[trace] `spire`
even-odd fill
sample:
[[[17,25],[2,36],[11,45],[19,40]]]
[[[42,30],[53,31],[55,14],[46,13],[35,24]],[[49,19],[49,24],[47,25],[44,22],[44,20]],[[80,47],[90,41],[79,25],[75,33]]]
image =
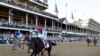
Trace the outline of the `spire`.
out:
[[[65,3],[65,18],[67,15],[66,16],[67,11],[67,3]]]
[[[58,17],[59,10],[58,12],[58,10],[56,2],[55,5],[55,12]]]
[[[67,8],[67,3],[65,5]]]
[[[71,14],[71,19],[74,19],[74,16],[72,11]]]

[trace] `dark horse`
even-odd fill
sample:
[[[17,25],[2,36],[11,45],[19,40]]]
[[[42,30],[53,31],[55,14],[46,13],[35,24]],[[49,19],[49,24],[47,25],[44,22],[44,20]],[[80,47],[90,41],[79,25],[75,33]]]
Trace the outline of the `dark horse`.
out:
[[[91,42],[92,44],[92,40],[88,38],[86,39],[87,43],[87,45],[88,47]]]
[[[51,56],[50,53],[53,45],[54,46],[57,44],[53,42],[52,42],[49,40],[48,39],[49,47],[47,48],[44,47],[44,43],[43,43],[42,39],[38,38],[31,38],[30,40],[28,36],[25,40],[29,42],[28,44],[29,50],[28,48],[28,53],[31,48],[33,51],[31,55],[29,56],[34,56],[32,55],[37,56],[41,51],[41,56],[43,56],[44,51],[48,50],[46,51],[48,51],[48,56]]]
[[[94,38],[93,41],[95,47],[97,43],[97,39]]]

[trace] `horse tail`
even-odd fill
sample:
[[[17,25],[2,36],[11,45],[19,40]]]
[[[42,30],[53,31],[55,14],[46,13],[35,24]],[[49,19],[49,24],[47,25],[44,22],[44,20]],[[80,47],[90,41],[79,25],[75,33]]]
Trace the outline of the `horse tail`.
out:
[[[57,44],[55,42],[51,42],[51,45],[56,46]]]

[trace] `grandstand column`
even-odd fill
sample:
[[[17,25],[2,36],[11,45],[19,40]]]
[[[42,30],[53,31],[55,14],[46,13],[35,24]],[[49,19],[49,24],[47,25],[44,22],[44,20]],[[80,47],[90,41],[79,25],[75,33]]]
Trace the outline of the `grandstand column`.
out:
[[[91,31],[91,37],[92,35],[92,29]]]
[[[89,38],[89,28],[87,31],[88,36]]]
[[[71,26],[69,26],[69,33],[71,30]]]
[[[82,32],[83,38],[84,40],[84,29],[82,27]]]
[[[38,26],[38,17],[36,15],[36,26]]]
[[[92,36],[91,31],[90,29],[90,36]]]
[[[32,17],[30,22],[32,25],[33,22]]]
[[[66,26],[66,32],[67,30],[67,24]]]
[[[61,27],[61,31],[62,29],[62,23],[60,27]]]
[[[88,30],[86,28],[85,33],[86,31],[86,36],[88,36]]]
[[[9,14],[9,24],[11,21],[11,16]]]
[[[47,22],[46,17],[45,19],[45,27],[47,27],[47,24],[46,26]]]
[[[89,37],[90,35],[90,28],[89,30]]]
[[[75,27],[73,27],[73,32],[75,33],[74,36],[74,38],[77,34],[76,30],[78,29]]]
[[[26,14],[26,25],[28,25],[28,14]]]
[[[89,30],[88,28],[88,35],[90,35]]]
[[[23,22],[23,17],[22,20],[22,25],[24,21]]]
[[[52,30],[54,25],[54,23],[53,25],[54,21],[52,19]]]
[[[58,22],[57,27],[59,30],[59,24]]]
[[[9,9],[9,23],[11,23],[11,21],[13,18],[13,12],[12,14],[13,9]]]
[[[53,34],[54,39],[55,37],[53,32]]]
[[[55,28],[55,21],[54,23],[54,30]]]

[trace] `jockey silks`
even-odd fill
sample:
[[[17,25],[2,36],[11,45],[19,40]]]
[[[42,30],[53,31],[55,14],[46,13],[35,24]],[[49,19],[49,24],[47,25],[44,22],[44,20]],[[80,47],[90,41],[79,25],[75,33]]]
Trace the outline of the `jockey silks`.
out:
[[[38,32],[38,37],[39,37],[45,40],[47,39],[47,30],[43,29],[42,28],[42,32]]]
[[[15,32],[15,34],[17,38],[21,38],[22,36],[21,32],[20,31],[16,31],[18,32]]]

